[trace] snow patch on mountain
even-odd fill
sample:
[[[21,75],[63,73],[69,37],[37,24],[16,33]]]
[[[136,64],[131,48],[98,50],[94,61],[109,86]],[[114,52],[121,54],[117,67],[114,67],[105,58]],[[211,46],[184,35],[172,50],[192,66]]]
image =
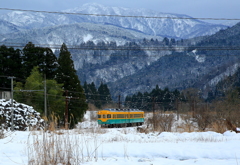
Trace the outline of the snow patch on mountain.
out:
[[[198,54],[198,50],[196,49],[187,54],[190,56],[196,57],[195,58],[195,60],[199,62],[200,63],[201,63],[205,62],[206,58],[206,56],[202,54]]]
[[[237,63],[231,66],[226,68],[225,72],[224,72],[219,75],[218,75],[210,80],[204,87],[205,88],[206,88],[208,84],[208,86],[213,86],[218,85],[216,84],[225,78],[229,76],[234,74],[234,72],[235,74],[237,70],[240,66],[240,63]]]
[[[93,38],[94,37],[90,34],[86,34],[88,35],[83,36],[83,40],[86,44],[86,42],[92,40]]]

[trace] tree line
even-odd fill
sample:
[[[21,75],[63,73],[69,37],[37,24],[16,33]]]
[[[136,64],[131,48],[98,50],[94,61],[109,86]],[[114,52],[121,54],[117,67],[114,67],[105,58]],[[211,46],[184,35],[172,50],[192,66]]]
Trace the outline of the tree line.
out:
[[[112,100],[109,88],[108,87],[106,83],[105,85],[102,81],[98,89],[95,85],[94,82],[88,84],[86,81],[83,86],[86,96],[86,98],[87,102],[91,104],[100,109],[101,108],[105,107],[106,106],[110,106],[108,105],[112,104]]]
[[[10,90],[11,83],[7,76],[15,76],[14,98],[15,100],[33,106],[33,108],[42,114],[44,109],[43,97],[43,91],[44,87],[42,83],[46,80],[48,108],[47,118],[53,114],[58,117],[58,123],[64,123],[64,114],[66,111],[66,103],[69,111],[68,119],[70,127],[72,127],[81,120],[88,107],[85,94],[75,70],[71,54],[68,50],[66,45],[63,43],[60,50],[58,59],[50,48],[36,47],[33,43],[29,42],[22,50],[19,49],[9,48],[3,45],[0,48],[0,76],[1,74],[0,84],[1,90]]]
[[[181,101],[185,101],[184,96],[177,90],[171,91],[167,88],[163,89],[164,90],[160,89],[158,85],[156,85],[156,87],[149,92],[143,92],[145,93],[138,92],[135,94],[131,96],[126,96],[125,101],[125,106],[131,108],[135,108],[144,110],[149,111],[153,109],[154,108],[159,108],[163,110],[164,111],[171,110],[175,110],[176,108],[176,103],[178,100]]]

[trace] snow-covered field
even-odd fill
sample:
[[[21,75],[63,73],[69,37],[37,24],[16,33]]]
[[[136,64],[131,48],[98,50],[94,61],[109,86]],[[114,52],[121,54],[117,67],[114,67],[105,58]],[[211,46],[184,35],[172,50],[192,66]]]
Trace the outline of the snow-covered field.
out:
[[[14,165],[21,164],[21,165],[34,164],[41,157],[42,151],[40,148],[41,144],[45,145],[48,154],[55,154],[51,151],[64,152],[66,149],[71,155],[72,164],[95,165],[133,165],[137,164],[142,165],[187,165],[191,164],[198,165],[236,165],[240,164],[240,147],[238,146],[240,142],[240,134],[228,131],[222,134],[214,132],[172,133],[166,132],[158,133],[158,132],[146,134],[137,132],[135,127],[127,128],[102,129],[98,127],[96,123],[92,123],[87,120],[80,125],[78,129],[58,132],[58,134],[50,132],[33,131],[31,132],[25,131],[8,132],[5,138],[0,139],[0,165]],[[61,144],[62,148],[52,147],[56,150],[52,150],[50,143],[57,145]],[[52,143],[54,139],[56,143]]]

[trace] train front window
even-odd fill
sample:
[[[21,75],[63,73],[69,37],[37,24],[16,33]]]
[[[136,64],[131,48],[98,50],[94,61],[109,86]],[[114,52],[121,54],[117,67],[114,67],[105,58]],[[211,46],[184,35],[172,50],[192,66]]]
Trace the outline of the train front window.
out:
[[[103,118],[106,118],[106,115],[103,115]]]
[[[101,115],[98,115],[98,118],[101,118]]]

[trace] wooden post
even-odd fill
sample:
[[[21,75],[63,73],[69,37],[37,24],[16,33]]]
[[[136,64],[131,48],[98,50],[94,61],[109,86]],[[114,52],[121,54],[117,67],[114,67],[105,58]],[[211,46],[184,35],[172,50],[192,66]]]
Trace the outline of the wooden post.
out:
[[[68,129],[68,90],[66,90],[65,93],[66,97],[65,95],[66,98],[65,99],[65,129]]]
[[[155,119],[155,104],[154,100],[155,102],[155,97],[152,97],[152,105],[153,119],[153,128],[155,131],[155,124],[156,126]]]
[[[176,100],[176,104],[177,116],[177,120],[179,120],[179,106],[178,97]]]
[[[118,105],[119,109],[121,109],[120,100],[120,96],[119,94],[118,101]]]

